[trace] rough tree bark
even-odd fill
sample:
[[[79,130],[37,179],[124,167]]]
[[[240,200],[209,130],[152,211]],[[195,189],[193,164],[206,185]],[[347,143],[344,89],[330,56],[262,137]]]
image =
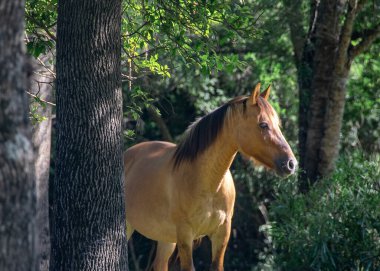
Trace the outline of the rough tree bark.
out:
[[[12,271],[35,270],[35,237],[34,233],[35,217],[35,186],[33,172],[33,152],[28,114],[28,99],[26,95],[30,71],[29,63],[25,55],[24,40],[24,1],[14,1],[0,0],[0,7],[0,138],[0,266],[2,270]]]
[[[314,182],[321,177],[327,176],[333,171],[339,151],[340,135],[345,102],[346,87],[352,62],[355,56],[367,49],[380,34],[380,26],[376,25],[372,28],[363,32],[357,45],[353,46],[350,42],[356,39],[353,35],[353,27],[358,14],[366,4],[367,0],[321,0],[311,2],[311,14],[309,22],[309,31],[306,37],[301,60],[297,66],[300,96],[299,126],[299,145],[300,165],[302,169],[301,178],[301,189],[306,191],[309,184]],[[301,33],[299,23],[290,17],[288,23],[292,33]],[[299,50],[299,39],[292,38],[294,50]],[[299,11],[300,5],[293,5],[292,8]],[[283,0],[286,5],[288,0]],[[296,58],[300,55],[295,53]]]
[[[36,248],[38,271],[49,271],[50,246],[49,211],[49,176],[50,168],[52,111],[52,105],[45,103],[44,107],[40,106],[36,112],[35,112],[46,119],[33,125],[32,136],[32,141],[36,155],[35,164],[35,171],[37,200],[36,203],[37,208],[36,219],[36,233],[38,240]],[[30,92],[45,101],[52,102],[53,92],[54,74],[51,72],[54,70],[53,63],[53,55],[49,53],[39,58],[41,63],[35,61],[34,66],[34,73],[32,77]]]
[[[57,75],[56,94],[57,147],[56,152],[56,170],[52,190],[51,244],[52,248],[51,255],[50,270],[128,270],[127,251],[127,241],[125,235],[125,219],[123,195],[122,130],[121,53],[121,0],[85,0],[81,1],[69,0],[58,2],[57,49],[56,71]]]

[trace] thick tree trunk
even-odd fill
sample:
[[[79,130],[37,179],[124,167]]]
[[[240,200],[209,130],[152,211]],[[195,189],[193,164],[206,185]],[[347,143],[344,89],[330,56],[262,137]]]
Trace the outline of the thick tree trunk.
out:
[[[339,151],[341,127],[345,102],[346,85],[352,60],[355,55],[369,46],[367,41],[373,41],[376,35],[380,35],[380,30],[374,29],[373,35],[369,36],[356,47],[351,47],[352,31],[356,15],[367,1],[359,1],[355,0],[349,1],[332,1],[322,0],[311,2],[311,14],[309,24],[309,32],[305,44],[301,61],[297,64],[300,95],[299,126],[299,151],[301,172],[300,176],[301,184],[301,190],[306,191],[311,183],[315,182],[318,178],[327,176],[333,171]],[[292,32],[296,32],[299,26],[289,23]],[[296,50],[299,43],[292,37],[294,49]]]
[[[342,124],[345,102],[347,83],[353,57],[351,54],[351,48],[352,34],[356,16],[367,0],[352,0],[347,2],[345,9],[345,20],[339,31],[339,42],[338,47],[335,52],[336,56],[335,55],[334,71],[331,84],[331,88],[329,92],[326,107],[327,108],[324,119],[324,135],[321,141],[320,152],[320,160],[317,171],[319,176],[327,176],[335,169],[335,161],[339,154],[340,138],[340,133]],[[336,21],[342,15],[338,14]],[[343,8],[337,4],[339,9]]]
[[[78,1],[59,1],[58,9],[57,58],[57,98],[57,138],[55,179],[53,183],[51,230],[51,241],[52,251],[50,265],[50,270],[127,270],[127,241],[125,235],[125,219],[123,195],[122,132],[122,101],[120,69],[121,55],[121,0],[88,0]]]
[[[25,92],[28,88],[28,75],[30,67],[25,56],[24,40],[24,1],[12,1],[0,0],[0,7],[0,138],[0,269],[10,271],[35,270],[35,237],[34,233],[35,217],[35,185],[33,177],[33,150],[30,138],[30,128],[28,114],[28,100]]]
[[[307,135],[305,150],[304,164],[304,168],[306,172],[306,178],[313,181],[322,175],[319,171],[319,164],[321,160],[321,143],[325,135],[325,127],[330,124],[330,120],[326,119],[326,112],[329,110],[328,105],[329,93],[336,91],[334,81],[336,80],[335,75],[336,62],[339,45],[340,23],[339,18],[344,10],[344,6],[338,5],[343,1],[321,1],[318,11],[316,20],[315,41],[315,54],[313,60],[313,66],[314,66],[311,86],[312,92],[312,96],[309,107]],[[333,147],[338,149],[338,146]]]
[[[38,238],[37,249],[36,247],[38,270],[41,271],[49,271],[50,246],[49,213],[49,202],[48,198],[49,184],[51,138],[52,110],[52,106],[46,103],[44,107],[40,106],[39,107],[36,113],[46,118],[46,119],[33,125],[33,133],[32,140],[36,154],[35,167],[35,171],[37,195],[36,233]],[[34,68],[35,73],[32,78],[31,93],[38,94],[38,97],[51,103],[53,95],[53,90],[52,86],[54,82],[53,75],[46,68],[47,66],[50,70],[54,70],[52,62],[53,55],[49,54],[39,58],[44,63],[45,67],[39,63],[35,63]]]
[[[340,147],[340,135],[345,104],[346,88],[346,83],[348,80],[349,69],[345,70],[344,74],[340,75],[336,74],[332,84],[332,91],[328,92],[327,109],[324,118],[324,124],[323,128],[324,134],[320,144],[319,155],[319,159],[320,159],[317,170],[317,176],[327,176],[332,173],[335,167],[335,162],[338,156]]]

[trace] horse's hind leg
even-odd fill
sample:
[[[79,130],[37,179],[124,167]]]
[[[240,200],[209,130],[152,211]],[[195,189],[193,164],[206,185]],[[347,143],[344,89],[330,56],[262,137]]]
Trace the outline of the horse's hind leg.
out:
[[[153,270],[156,271],[167,271],[168,269],[168,262],[170,257],[173,253],[174,250],[177,244],[173,243],[157,242],[157,246],[155,259],[153,265]]]
[[[132,235],[134,231],[133,227],[131,225],[127,220],[126,223],[127,237],[127,241],[129,240]]]

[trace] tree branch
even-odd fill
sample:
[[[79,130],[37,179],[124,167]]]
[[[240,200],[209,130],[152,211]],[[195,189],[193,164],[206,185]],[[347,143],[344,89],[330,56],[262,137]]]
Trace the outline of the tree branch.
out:
[[[348,59],[347,54],[347,52],[351,42],[351,38],[354,24],[356,16],[358,12],[358,4],[359,6],[358,0],[349,0],[348,3],[347,12],[344,23],[342,27],[339,44],[338,50],[337,67],[344,67]],[[361,6],[365,0],[363,0],[359,2]]]
[[[365,4],[366,4],[367,0],[359,0],[358,4],[357,5],[357,13],[359,13],[362,9]]]
[[[365,30],[357,31],[353,31],[351,38],[351,40],[355,40],[362,39],[369,35],[373,35],[371,34],[373,33],[375,29],[363,29]]]
[[[146,20],[145,22],[131,33],[127,33],[121,36],[124,38],[130,37],[134,35],[140,31],[144,26],[148,24],[148,23]]]
[[[380,37],[380,22],[377,26],[372,29],[366,30],[365,32],[369,34],[364,37],[363,37],[361,42],[357,45],[350,48],[349,54],[350,60],[353,60],[356,56],[360,54],[364,51],[368,49],[376,39]]]
[[[53,70],[48,67],[47,66],[39,57],[36,58],[37,60],[40,64],[42,66],[49,72],[54,79],[56,79],[56,74]]]
[[[57,39],[55,35],[42,23],[34,18],[34,17],[27,13],[25,15],[28,20],[29,20],[37,26],[44,30],[49,37],[56,42]]]
[[[287,18],[287,23],[289,27],[290,31],[290,36],[293,47],[294,56],[296,61],[297,67],[302,59],[304,46],[306,37],[306,33],[303,27],[303,14],[301,10],[301,5],[300,1],[283,0],[285,11],[285,18]]]
[[[173,138],[166,124],[159,113],[152,107],[147,107],[147,111],[150,116],[156,123],[161,133],[162,139],[166,141],[173,142]]]
[[[56,106],[56,104],[52,103],[40,98],[40,97],[36,95],[31,93],[32,92],[26,91],[25,91],[26,93],[32,97],[33,97],[43,102],[44,103],[54,106]]]

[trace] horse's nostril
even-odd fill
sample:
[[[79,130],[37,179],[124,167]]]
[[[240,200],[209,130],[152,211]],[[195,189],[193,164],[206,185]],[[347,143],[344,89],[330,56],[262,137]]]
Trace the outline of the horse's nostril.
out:
[[[293,158],[288,157],[284,157],[284,158],[276,160],[276,165],[278,170],[281,174],[286,175],[292,174],[296,171],[297,167],[297,160]]]
[[[290,170],[294,170],[295,168],[295,163],[293,159],[290,159],[288,162],[288,169]]]

